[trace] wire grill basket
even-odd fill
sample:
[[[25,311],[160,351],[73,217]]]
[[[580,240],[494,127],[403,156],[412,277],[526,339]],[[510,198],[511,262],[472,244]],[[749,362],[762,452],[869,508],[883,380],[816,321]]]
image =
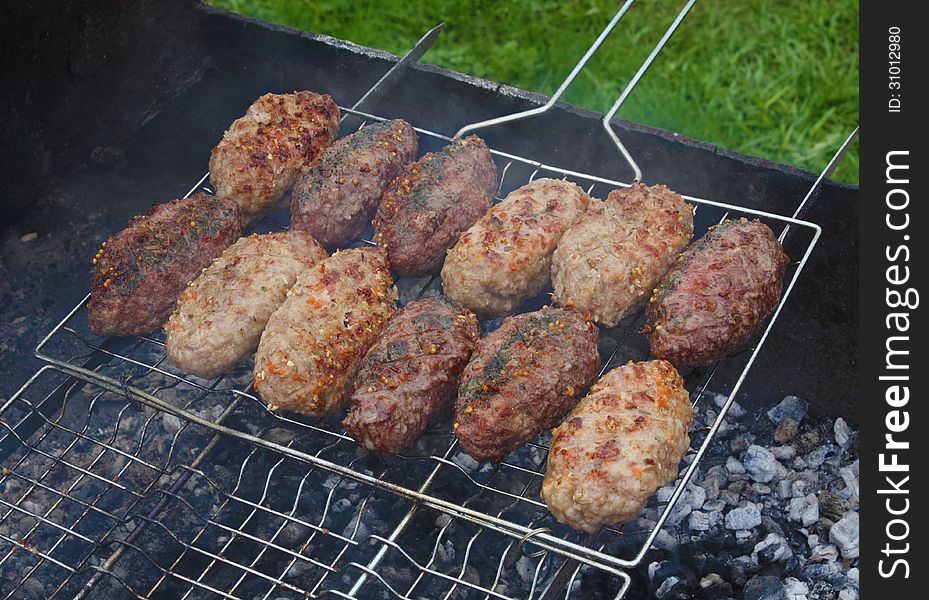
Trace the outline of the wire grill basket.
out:
[[[363,454],[335,419],[316,419],[271,413],[250,389],[251,364],[245,363],[231,373],[210,381],[184,376],[165,361],[163,336],[99,339],[86,329],[85,297],[39,344],[36,355],[49,363],[0,409],[0,569],[7,574],[14,564],[17,575],[0,582],[0,597],[34,596],[39,585],[47,596],[83,596],[91,591],[140,597],[217,597],[240,598],[317,597],[325,593],[347,598],[581,598],[583,574],[592,570],[611,579],[617,598],[624,596],[631,580],[624,570],[638,566],[684,488],[741,385],[819,237],[819,226],[796,218],[685,196],[695,207],[695,238],[724,218],[759,218],[782,235],[791,262],[781,303],[761,335],[741,351],[713,366],[681,371],[695,404],[710,390],[729,396],[716,419],[691,433],[692,446],[670,499],[650,505],[657,517],[585,536],[555,522],[538,496],[550,439],[544,435],[495,465],[480,465],[461,452],[449,427],[431,430],[401,456],[384,459]],[[498,199],[536,177],[566,178],[598,197],[625,183],[492,150],[500,178]],[[601,333],[602,370],[649,356],[640,313]],[[440,280],[429,277],[397,281],[402,303],[441,291]],[[382,117],[346,106],[342,134]],[[419,128],[421,151],[435,151],[452,138]],[[287,217],[277,213],[258,226],[270,230],[284,228]],[[520,310],[532,310],[548,302],[545,293]],[[189,193],[205,187],[206,175]],[[483,322],[486,331],[500,322]]]

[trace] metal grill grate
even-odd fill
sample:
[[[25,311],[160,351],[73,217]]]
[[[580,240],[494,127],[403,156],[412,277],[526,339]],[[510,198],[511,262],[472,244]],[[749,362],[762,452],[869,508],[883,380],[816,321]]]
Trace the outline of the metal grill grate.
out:
[[[61,370],[88,379],[101,398],[120,398],[124,415],[141,411],[182,425],[172,449],[183,449],[185,461],[170,453],[171,467],[152,470],[149,480],[121,502],[111,530],[62,532],[86,545],[85,559],[65,562],[71,554],[39,549],[37,556],[69,573],[65,582],[82,581],[71,572],[95,571],[94,581],[145,597],[207,591],[227,597],[265,597],[287,591],[318,595],[323,589],[345,597],[366,598],[375,589],[400,597],[532,597],[556,581],[559,595],[570,594],[580,568],[600,570],[615,577],[618,596],[629,582],[621,568],[638,565],[673,503],[651,505],[663,516],[644,529],[638,521],[620,530],[606,529],[593,540],[554,522],[538,495],[545,466],[548,439],[544,436],[494,467],[476,464],[459,450],[450,430],[431,431],[403,456],[385,460],[361,454],[337,421],[272,414],[249,389],[250,364],[212,382],[184,376],[165,361],[162,335],[128,339],[99,339],[88,332],[83,301],[39,344],[38,354]],[[696,205],[697,236],[722,218],[746,215],[761,218],[774,228],[796,225],[787,241],[788,255],[804,257],[792,264],[788,278],[792,283],[820,231],[814,224],[689,197]],[[500,197],[537,176],[565,177],[598,195],[621,183],[566,171],[515,156],[494,152],[500,175]],[[698,401],[705,389],[734,394],[761,343],[714,367],[684,371],[686,385]],[[603,369],[648,356],[639,313],[601,335]],[[79,410],[87,405],[71,401],[64,406],[130,447],[144,448],[145,431],[120,425],[119,419]],[[440,290],[436,277],[398,281],[402,303]],[[41,430],[20,440],[22,461],[43,456]],[[396,502],[387,513],[397,517],[365,522],[366,506],[373,502]],[[126,521],[135,504],[171,504],[171,510]],[[237,477],[211,473],[210,467],[244,455]],[[442,146],[448,137],[419,129],[425,151]],[[302,490],[329,486],[330,493],[313,505],[301,500]],[[110,546],[118,553],[100,566],[88,561]],[[131,539],[121,536],[130,522],[146,529]],[[508,574],[517,566],[531,576],[514,584]],[[693,431],[693,446],[700,448],[708,429]],[[363,123],[380,117],[344,108]],[[70,526],[53,511],[47,527]],[[364,492],[349,500],[343,488],[360,485]],[[124,574],[114,566],[140,563],[147,565]],[[3,492],[4,505],[22,507],[22,501]],[[282,214],[266,222],[268,228],[281,227]],[[82,464],[67,465],[67,453],[58,460],[77,473]],[[4,424],[15,422],[8,408],[1,416]],[[186,439],[187,432],[198,432],[201,444]],[[69,483],[51,486],[53,495],[67,489]],[[303,531],[302,539],[291,539],[290,530]],[[545,303],[544,294],[525,309]],[[203,447],[204,453],[193,457],[190,450]],[[10,407],[27,402],[19,395]],[[15,466],[8,477],[20,477]],[[15,545],[13,534],[3,541]],[[210,443],[209,432],[220,432]]]
[[[408,597],[530,597],[565,559],[552,553],[531,553],[507,535],[430,510],[413,511],[413,503],[381,489],[328,471],[293,455],[297,453],[341,464],[377,480],[401,484],[434,478],[432,470],[417,469],[409,456],[395,461],[372,460],[342,435],[323,438],[271,421],[263,409],[219,388],[190,395],[181,408],[198,417],[190,420],[127,396],[124,386],[66,378],[58,366],[46,366],[2,408],[2,445],[11,446],[0,480],[0,535],[5,547],[0,566],[22,576],[6,579],[0,587],[4,597],[79,597],[94,586],[100,597],[201,597],[212,594],[229,598],[316,597],[325,590],[347,598],[361,573],[373,573],[373,583],[388,590],[406,582]],[[440,527],[429,559],[416,555],[420,545],[392,539],[404,521],[408,537]],[[199,418],[253,432],[269,443],[258,445],[218,434],[196,422]],[[366,567],[382,543],[396,551],[383,562],[384,574]],[[532,578],[507,583],[502,575],[506,564],[515,563]],[[420,445],[430,449],[448,442],[439,432],[429,432]],[[175,381],[152,391],[178,402]],[[28,437],[18,432],[30,418],[39,418],[41,425]],[[158,376],[153,372],[123,381],[131,386]],[[41,395],[49,380],[63,380],[51,394]],[[527,491],[526,484],[501,487],[519,494]],[[495,573],[493,581],[481,580],[478,572]],[[626,580],[624,575],[604,566],[604,570]],[[517,506],[512,500],[498,515]],[[455,476],[435,481],[446,486]],[[463,457],[445,453],[452,463]]]
[[[83,595],[93,590],[139,597],[317,597],[325,592],[345,598],[523,598],[584,597],[579,575],[592,570],[611,579],[617,598],[624,596],[631,578],[622,570],[639,565],[721,423],[820,235],[818,225],[791,217],[685,196],[695,207],[695,238],[724,218],[755,217],[786,235],[785,250],[792,257],[782,302],[758,340],[715,366],[681,372],[696,404],[708,388],[729,396],[715,420],[692,433],[692,447],[669,502],[651,504],[653,518],[586,537],[554,521],[538,496],[549,444],[545,435],[494,466],[478,464],[460,451],[449,428],[427,432],[405,455],[384,459],[363,454],[335,420],[272,414],[250,390],[251,364],[211,381],[187,377],[165,362],[163,336],[99,339],[86,329],[85,297],[39,344],[36,354],[49,363],[0,409],[0,457],[8,453],[0,482],[0,567],[15,563],[23,578],[1,582],[2,597],[28,596],[34,581],[55,582],[50,596]],[[560,168],[492,149],[500,177],[498,199],[535,177],[566,178],[599,197],[626,183]],[[602,370],[649,356],[640,313],[601,333]],[[440,281],[428,278],[397,281],[402,303],[440,291]],[[384,117],[344,107],[343,133]],[[435,151],[452,138],[419,128],[421,151]],[[164,428],[174,428],[167,447],[146,442]],[[287,215],[270,216],[260,228],[283,229]],[[547,302],[545,293],[522,308],[530,311]],[[49,395],[39,391],[64,378]],[[187,194],[204,187],[206,175]],[[500,322],[483,322],[485,331]]]

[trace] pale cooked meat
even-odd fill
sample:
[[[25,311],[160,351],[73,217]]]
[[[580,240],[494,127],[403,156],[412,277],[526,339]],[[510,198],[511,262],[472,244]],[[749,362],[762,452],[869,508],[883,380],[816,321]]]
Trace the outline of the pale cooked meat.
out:
[[[298,231],[245,236],[230,247],[198,276],[179,297],[174,311],[166,324],[166,348],[168,361],[185,372],[207,379],[232,370],[236,364],[256,349],[261,335],[272,313],[283,303],[287,293],[299,276],[327,256],[325,250],[308,234]]]
[[[669,362],[659,360],[626,364],[605,374],[554,431],[541,496],[556,519],[576,529],[592,533],[607,525],[620,525],[635,519],[658,488],[674,480],[678,473],[678,466],[689,446],[688,432],[692,422],[692,407],[680,375]]]
[[[553,301],[562,305],[572,305],[589,314],[594,321],[610,328],[645,302],[678,253],[687,246],[693,231],[693,209],[680,196],[662,185],[648,186],[636,184],[612,191],[605,202],[592,201],[587,211],[562,237],[554,254],[552,264]]]
[[[210,160],[210,176],[218,195],[233,201],[240,207],[243,226],[252,223],[268,212],[283,195],[292,187],[301,171],[309,166],[334,141],[339,125],[339,108],[330,96],[305,91],[286,94],[266,94],[257,99],[248,109],[245,115],[233,122],[218,145],[213,149]]]
[[[538,179],[514,191],[459,237],[457,244],[449,252],[442,270],[442,283],[447,296],[461,303],[482,317],[500,316],[509,313],[525,301],[540,293],[550,282],[552,254],[565,231],[584,213],[589,202],[587,194],[575,184],[562,180]]]
[[[372,247],[338,251],[300,276],[280,308],[271,316],[260,341],[255,360],[254,383],[256,390],[272,410],[288,410],[316,416],[328,415],[339,409],[348,398],[351,384],[368,349],[378,337],[384,324],[395,311],[397,295],[383,252]]]

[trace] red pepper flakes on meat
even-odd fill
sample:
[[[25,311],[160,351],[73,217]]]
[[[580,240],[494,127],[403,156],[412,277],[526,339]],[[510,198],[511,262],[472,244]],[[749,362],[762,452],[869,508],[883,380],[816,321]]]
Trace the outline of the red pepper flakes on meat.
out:
[[[681,377],[668,362],[658,360],[639,363],[629,363],[608,372],[591,389],[590,394],[581,400],[565,423],[553,431],[549,460],[540,495],[558,520],[582,531],[595,532],[605,525],[619,526],[636,518],[644,508],[649,497],[661,486],[677,477],[677,466],[689,446],[688,431],[692,421],[692,407]],[[667,387],[669,406],[658,414],[652,410],[655,399],[665,394],[661,389]],[[582,429],[571,426],[573,418],[583,418],[588,426]]]

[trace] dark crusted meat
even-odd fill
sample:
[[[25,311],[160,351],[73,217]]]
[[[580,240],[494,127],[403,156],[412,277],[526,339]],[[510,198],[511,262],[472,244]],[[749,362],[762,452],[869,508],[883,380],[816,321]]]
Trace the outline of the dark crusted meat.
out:
[[[677,254],[687,246],[693,231],[693,209],[680,196],[662,185],[648,187],[641,183],[630,187],[613,190],[605,202],[592,201],[587,211],[562,237],[554,253],[552,265],[553,301],[562,305],[575,305],[579,310],[590,312],[592,320],[608,327],[615,326],[621,319],[644,303]]]
[[[93,261],[96,266],[92,280],[91,297],[87,307],[89,327],[94,334],[102,336],[149,334],[158,329],[170,314],[180,293],[200,271],[240,236],[239,213],[235,205],[214,196],[198,193],[187,198],[153,206],[146,215],[133,218],[124,229],[105,242]]]
[[[407,166],[388,188],[380,203],[374,223],[379,244],[387,248],[391,268],[400,276],[418,276],[436,272],[440,269],[448,249],[454,245],[459,234],[470,227],[488,210],[497,186],[496,167],[483,140],[475,136],[453,142],[438,152],[424,155],[420,160]]]
[[[596,378],[599,366],[598,329],[575,309],[554,309],[546,307],[538,311],[513,316],[505,319],[499,328],[484,338],[462,374],[456,405],[455,432],[464,450],[474,458],[483,461],[499,462],[509,453],[544,431],[558,424]]]
[[[377,341],[365,357],[355,382],[351,408],[343,423],[347,431],[368,450],[384,455],[394,454],[406,448],[420,436],[434,416],[445,414],[453,403],[460,375],[481,335],[475,314],[443,297],[430,297],[409,304],[395,314],[388,322]]]
[[[594,533],[603,525],[621,525],[636,518],[657,489],[676,478],[679,464],[689,446],[689,430],[692,420],[692,407],[680,376],[670,363],[659,360],[626,364],[605,374],[554,431],[541,493],[549,509],[558,520],[579,530]]]
[[[417,158],[418,139],[411,125],[404,120],[398,119],[368,125],[356,132],[340,139],[324,152],[316,163],[299,177],[291,195],[291,227],[307,231],[326,247],[344,246],[358,238],[369,223],[387,186],[400,172],[403,166]]]
[[[254,386],[271,410],[283,409],[316,416],[330,415],[341,407],[351,391],[350,386],[368,349],[379,336],[383,325],[394,312],[397,295],[383,252],[371,247],[338,251],[300,276],[280,308],[273,313],[261,337],[255,359]]]
[[[216,188],[217,195],[234,201],[240,208],[243,225],[254,222],[273,207],[276,202],[293,186],[299,173],[313,162],[334,141],[339,125],[339,109],[331,97],[306,91],[287,94],[266,94],[257,99],[248,109],[245,115],[234,122],[212,152],[210,162],[210,177]]]
[[[763,321],[776,307],[782,291],[782,280],[789,260],[770,228],[757,220],[749,221],[743,218],[737,221],[728,220],[710,229],[705,236],[693,244],[679,256],[654,293],[647,310],[648,319],[644,331],[648,334],[652,354],[678,365],[703,365],[712,363],[733,352],[759,329]]]

